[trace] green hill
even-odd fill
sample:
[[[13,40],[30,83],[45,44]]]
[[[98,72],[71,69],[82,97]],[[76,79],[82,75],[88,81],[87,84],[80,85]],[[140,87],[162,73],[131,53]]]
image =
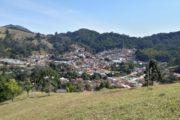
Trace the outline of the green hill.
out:
[[[34,33],[29,30],[28,29],[18,25],[5,25],[7,26],[0,27],[0,57],[17,58],[19,59],[30,56],[34,53],[39,53],[43,54],[46,53],[50,53],[52,48],[52,44],[48,42],[48,40],[46,36],[42,34],[38,33]]]
[[[62,52],[67,52],[72,44],[76,44],[80,45],[84,47],[91,52],[94,53],[100,52],[106,50],[117,48],[135,48],[139,51],[136,52],[136,59],[142,61],[147,61],[152,58],[158,61],[163,62],[167,62],[172,64],[179,65],[180,63],[180,32],[164,33],[155,34],[150,36],[140,38],[138,37],[133,37],[126,35],[115,33],[99,33],[95,31],[86,29],[81,29],[73,32],[61,33],[56,33],[53,35],[45,35],[38,33],[34,33],[29,30],[28,29],[18,25],[9,25],[0,27],[0,57],[18,58],[22,58],[30,56],[34,53],[40,53],[53,54],[58,55],[64,53]]]
[[[18,98],[13,102],[9,101],[5,102],[0,105],[0,120],[177,120],[180,116],[180,85],[178,82],[177,84],[165,85],[161,85],[153,87],[147,88],[138,88],[129,90],[125,89],[106,90],[98,92],[69,93],[57,94],[53,94],[50,96],[45,96],[41,94],[34,93],[33,96],[31,93],[31,98],[25,98],[25,95]]]

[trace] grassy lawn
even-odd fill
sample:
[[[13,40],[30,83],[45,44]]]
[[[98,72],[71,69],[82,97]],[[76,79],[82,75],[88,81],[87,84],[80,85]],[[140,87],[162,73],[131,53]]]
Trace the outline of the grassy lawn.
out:
[[[14,102],[8,101],[0,105],[0,120],[177,120],[180,116],[180,83],[168,85],[161,85],[153,87],[147,88],[139,88],[127,90],[128,89],[122,89],[106,90],[99,92],[93,92],[73,93],[53,94],[50,96],[46,96],[46,94],[38,93],[31,94],[31,98],[26,98],[25,94],[17,98],[16,98]]]

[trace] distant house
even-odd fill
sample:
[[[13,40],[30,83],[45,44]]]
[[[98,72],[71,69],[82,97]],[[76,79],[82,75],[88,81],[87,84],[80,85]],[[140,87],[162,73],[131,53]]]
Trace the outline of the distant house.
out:
[[[62,85],[63,84],[70,82],[69,81],[67,78],[62,77],[59,79]]]
[[[0,59],[0,63],[6,64],[4,63],[11,65],[24,65],[26,63],[24,62],[16,59],[12,59],[4,58],[5,59]]]

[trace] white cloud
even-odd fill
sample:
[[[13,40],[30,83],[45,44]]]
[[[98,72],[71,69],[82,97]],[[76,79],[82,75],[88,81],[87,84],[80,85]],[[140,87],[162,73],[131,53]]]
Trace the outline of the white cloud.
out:
[[[62,7],[63,6],[59,6],[58,11],[57,8],[54,8],[49,5],[48,5],[41,3],[37,3],[39,2],[35,0],[31,1],[33,0],[14,0],[14,2],[10,1],[12,0],[7,0],[6,2],[11,5],[15,7],[20,8],[26,10],[28,10],[35,13],[48,16],[51,17],[58,18],[62,18],[63,16],[67,16],[66,17],[70,14],[75,14],[79,12],[76,10],[71,9]]]

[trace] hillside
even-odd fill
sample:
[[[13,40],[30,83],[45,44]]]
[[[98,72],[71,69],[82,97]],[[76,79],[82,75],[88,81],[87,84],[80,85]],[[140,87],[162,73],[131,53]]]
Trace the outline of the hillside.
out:
[[[106,50],[117,48],[135,48],[138,50],[136,54],[136,60],[147,61],[152,58],[162,62],[166,62],[174,64],[179,64],[180,58],[180,32],[164,33],[155,34],[150,36],[140,38],[138,37],[133,37],[126,35],[115,33],[103,33],[101,34],[95,31],[86,29],[81,29],[73,32],[61,33],[56,33],[53,35],[45,35],[38,33],[34,33],[29,30],[28,29],[18,25],[9,25],[0,27],[0,57],[20,58],[27,57],[35,53],[39,53],[54,54],[58,55],[68,51],[71,45],[75,43],[84,47],[89,51],[93,53],[97,53]]]
[[[178,61],[180,60],[180,32],[164,33],[155,34],[150,36],[140,38],[138,37],[133,37],[126,35],[115,33],[103,33],[101,34],[95,31],[90,30],[86,29],[80,29],[80,30],[72,32],[62,33],[53,35],[49,35],[48,38],[50,43],[53,44],[54,51],[56,51],[56,53],[61,52],[68,49],[68,45],[72,43],[76,43],[77,44],[82,45],[92,52],[97,53],[106,50],[117,48],[131,48],[129,49],[135,48],[138,50],[136,54],[136,59],[142,61],[147,61],[152,58],[162,62],[166,62],[176,64],[180,64]]]
[[[59,94],[53,94],[48,97],[41,94],[31,94],[31,98],[25,98],[25,95],[18,98],[12,103],[10,100],[0,105],[0,120],[44,120],[44,119],[49,120],[84,120],[82,119],[89,120],[120,120],[118,119],[125,120],[161,120],[159,119],[168,120],[174,120],[180,117],[180,85],[178,82],[177,84],[163,85],[147,88],[139,88],[127,90],[128,89],[119,90],[121,89],[110,90],[106,90],[98,92],[91,92]]]
[[[18,25],[14,25],[11,24],[3,26],[5,28],[9,29],[13,29],[26,32],[31,33],[33,33],[31,31],[24,27]]]
[[[34,33],[29,30],[28,29],[18,25],[5,25],[7,26],[0,27],[0,57],[17,58],[17,59],[30,56],[31,55],[35,53],[42,54],[46,53],[50,53],[52,48],[52,44],[48,42],[48,40],[46,36],[42,34],[38,33]]]
[[[23,40],[27,38],[30,38],[35,37],[35,33],[33,33],[29,30],[28,29],[18,25],[5,25],[7,26],[0,27],[0,38],[5,38],[5,37],[7,33],[6,33],[8,29],[9,34],[11,35],[12,39],[17,40],[18,39],[19,40]]]

